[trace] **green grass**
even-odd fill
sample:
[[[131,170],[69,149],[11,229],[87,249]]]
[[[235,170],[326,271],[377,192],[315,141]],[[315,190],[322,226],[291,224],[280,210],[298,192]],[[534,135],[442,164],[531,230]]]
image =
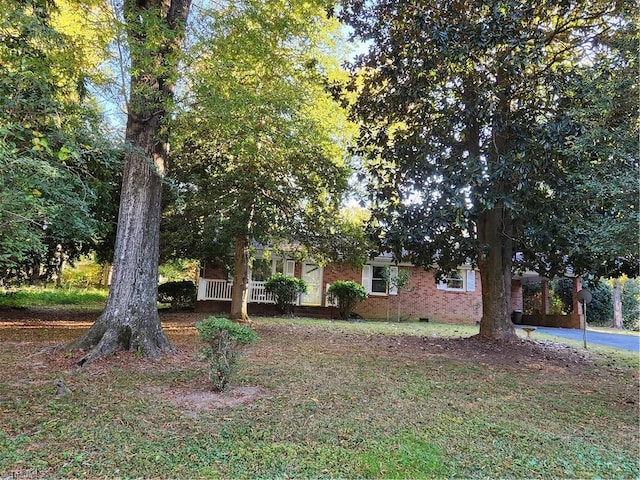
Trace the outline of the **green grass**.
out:
[[[48,288],[26,287],[18,290],[0,290],[0,307],[27,308],[40,307],[59,308],[63,308],[71,306],[82,306],[86,308],[90,308],[100,306],[104,307],[108,293],[108,289],[82,288]]]
[[[164,324],[180,354],[147,363],[128,353],[76,370],[74,354],[41,353],[41,345],[66,341],[80,334],[81,330],[51,329],[41,341],[30,331],[0,330],[0,423],[0,476],[49,478],[90,477],[163,478],[636,478],[640,475],[638,437],[638,362],[626,368],[602,365],[568,366],[546,363],[544,357],[512,365],[453,355],[436,346],[438,338],[474,335],[478,328],[430,324],[396,324],[260,318],[255,320],[260,341],[248,347],[233,385],[259,385],[266,394],[248,404],[222,409],[195,409],[192,404],[174,405],[165,394],[173,391],[173,399],[206,389],[205,366],[196,353],[201,347],[192,324]],[[74,395],[68,400],[56,399],[52,390],[53,379],[63,377]],[[410,348],[405,336],[425,337],[425,349]]]
[[[451,338],[468,337],[476,334],[480,331],[478,326],[472,325],[447,324],[434,322],[390,322],[361,320],[355,321],[330,320],[300,317],[289,318],[285,317],[256,317],[255,321],[296,328],[307,327],[320,328],[372,335],[379,335],[392,336],[399,335],[422,336],[431,336],[445,338]]]
[[[640,336],[640,331],[638,331],[623,329],[624,330],[613,328],[607,327],[593,326],[589,326],[587,331],[592,331],[608,333],[626,335],[636,336]]]

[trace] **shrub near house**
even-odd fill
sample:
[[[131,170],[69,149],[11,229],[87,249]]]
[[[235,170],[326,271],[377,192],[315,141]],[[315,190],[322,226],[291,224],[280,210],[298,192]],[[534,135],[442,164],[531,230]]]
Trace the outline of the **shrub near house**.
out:
[[[161,303],[169,303],[172,309],[176,310],[192,308],[195,306],[196,298],[196,288],[192,281],[183,281],[168,282],[158,286],[158,301]]]
[[[360,302],[366,299],[368,295],[365,288],[356,282],[352,281],[340,281],[340,280],[333,283],[328,289],[329,300],[332,302],[337,302],[339,312],[341,319],[348,319],[352,313],[356,305]]]
[[[278,272],[266,281],[265,286],[266,291],[273,294],[275,297],[276,304],[283,314],[291,314],[295,305],[299,295],[306,293],[307,289],[307,285],[304,280],[279,273]]]

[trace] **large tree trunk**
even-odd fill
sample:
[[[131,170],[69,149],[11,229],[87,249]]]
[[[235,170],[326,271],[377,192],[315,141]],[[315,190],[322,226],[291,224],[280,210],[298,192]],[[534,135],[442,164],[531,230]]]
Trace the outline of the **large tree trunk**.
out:
[[[613,279],[613,327],[619,329],[624,329],[622,310],[621,291],[621,282],[619,278]]]
[[[104,312],[87,332],[70,347],[90,350],[78,363],[82,365],[97,358],[123,350],[138,351],[142,356],[154,358],[173,350],[162,329],[157,310],[158,257],[162,183],[164,178],[169,147],[166,124],[174,88],[173,78],[177,72],[177,57],[183,37],[190,0],[124,0],[124,11],[131,56],[131,89],[125,138],[128,149],[126,153],[114,257],[112,283]],[[155,31],[154,38],[147,38],[148,30],[158,22],[164,23],[166,36],[159,40]]]
[[[478,265],[481,277],[483,314],[480,326],[480,336],[493,339],[506,340],[512,340],[516,338],[515,329],[510,317],[510,300],[512,257],[513,253],[512,242],[510,237],[511,225],[503,208],[498,206],[481,214],[478,223],[478,237],[480,245],[480,250],[478,256]]]
[[[237,321],[244,322],[249,321],[248,311],[249,277],[249,238],[245,235],[239,234],[235,236],[234,257],[234,271],[230,319]]]
[[[496,202],[494,207],[480,213],[478,220],[478,239],[479,243],[478,262],[481,277],[483,314],[480,326],[480,336],[500,340],[512,340],[517,338],[510,316],[510,305],[513,251],[513,222],[508,211],[501,202]],[[496,81],[498,89],[498,103],[492,127],[492,163],[498,163],[501,155],[505,152],[510,138],[507,119],[510,111],[509,100],[509,78],[505,70],[500,69],[497,73]],[[498,192],[510,189],[508,183],[502,180],[495,182],[493,189]],[[479,139],[479,130],[474,122],[473,134]],[[471,150],[472,154],[479,155],[480,151],[478,146],[476,150]]]

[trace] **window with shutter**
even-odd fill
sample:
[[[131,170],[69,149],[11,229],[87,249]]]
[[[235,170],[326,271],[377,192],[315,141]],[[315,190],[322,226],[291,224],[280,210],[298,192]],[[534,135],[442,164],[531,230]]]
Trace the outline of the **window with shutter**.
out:
[[[384,277],[384,273],[385,267],[377,265],[364,265],[362,273],[362,284],[370,295],[385,295],[387,292],[387,286]]]
[[[462,269],[449,272],[437,285],[437,289],[460,292],[471,292],[475,291],[475,270]]]

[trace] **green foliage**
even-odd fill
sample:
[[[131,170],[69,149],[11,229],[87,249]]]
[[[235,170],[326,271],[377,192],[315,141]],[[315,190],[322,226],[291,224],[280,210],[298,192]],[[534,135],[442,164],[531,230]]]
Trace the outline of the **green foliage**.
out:
[[[220,9],[204,9],[202,23],[210,35],[198,37],[191,50],[196,67],[187,72],[190,93],[182,113],[176,117],[173,174],[179,186],[171,193],[179,200],[166,210],[163,229],[163,250],[200,258],[223,258],[236,237],[243,237],[276,247],[289,242],[300,242],[313,251],[336,257],[354,244],[349,227],[337,221],[340,203],[347,187],[348,169],[346,150],[354,129],[347,119],[346,113],[325,90],[326,77],[335,75],[337,61],[326,54],[333,51],[332,42],[340,36],[336,19],[327,19],[324,1],[294,2],[284,8],[278,3],[249,0]]]
[[[195,306],[196,298],[197,294],[196,287],[192,281],[184,280],[180,281],[167,282],[158,286],[158,301],[161,303],[170,303],[173,310],[192,308]]]
[[[387,285],[388,289],[396,289],[398,292],[405,288],[409,285],[410,277],[410,272],[405,269],[400,269],[388,267],[385,267],[383,271],[383,278]]]
[[[178,281],[196,278],[198,276],[200,265],[197,260],[174,259],[159,265],[159,274],[162,281]]]
[[[593,285],[585,284],[583,288],[587,288],[591,291],[593,299],[591,303],[587,304],[587,322],[596,325],[609,325],[613,316],[612,289],[610,285],[604,280],[598,280]],[[561,279],[551,282],[549,291],[550,309],[550,314],[570,314],[573,310],[573,279]],[[524,314],[541,314],[541,290],[539,282],[534,284],[527,284],[523,286]]]
[[[101,285],[103,272],[103,266],[96,263],[96,262],[82,261],[74,264],[73,268],[67,268],[63,270],[62,279],[63,285],[79,288],[84,287],[97,286]]]
[[[215,391],[223,391],[228,384],[231,376],[235,370],[241,346],[251,344],[257,340],[257,335],[254,330],[246,326],[240,325],[224,318],[209,317],[196,324],[200,339],[208,345],[204,352],[209,365],[209,378]]]
[[[623,314],[623,321],[625,328],[633,330],[640,330],[640,279],[628,279],[624,284],[624,285],[621,297]]]
[[[0,6],[0,192],[0,276],[5,282],[59,276],[62,262],[75,260],[108,235],[112,225],[107,222],[115,217],[112,205],[118,181],[114,171],[119,165],[119,154],[102,127],[97,103],[87,94],[87,87],[96,77],[93,72],[95,64],[88,61],[80,39],[92,36],[92,32],[68,32],[64,27],[64,16],[73,8],[68,5],[58,8],[49,2],[37,2],[37,8],[30,2],[10,2],[2,0]],[[102,41],[96,40],[93,45],[97,50]],[[101,214],[109,209],[109,216]]]
[[[299,296],[307,292],[307,285],[304,280],[278,273],[268,278],[264,285],[267,292],[271,293],[275,296],[276,304],[283,314],[292,314],[296,302]]]
[[[365,288],[360,284],[354,281],[335,281],[328,289],[329,298],[332,302],[337,301],[339,313],[342,319],[348,319],[358,303],[366,299],[368,295]]]
[[[586,286],[588,287],[592,294],[592,301],[586,306],[587,322],[596,325],[610,325],[613,315],[612,290],[611,286],[604,280],[599,280],[593,285]]]
[[[549,283],[548,313],[555,315],[565,315],[571,313],[573,309],[573,302],[572,298],[573,292],[573,284],[571,279],[561,279]],[[530,283],[523,285],[523,313],[529,315],[538,315],[542,313],[542,292],[541,283]]]
[[[449,3],[445,9],[439,1],[404,2],[400,0],[344,1],[340,14],[359,38],[367,40],[370,49],[354,61],[354,77],[347,89],[358,94],[352,110],[361,123],[357,152],[363,160],[371,195],[372,213],[371,232],[381,251],[408,252],[414,264],[448,271],[471,260],[478,267],[485,282],[490,277],[498,289],[483,289],[483,303],[495,311],[481,327],[508,329],[499,285],[508,284],[516,252],[521,252],[516,267],[535,270],[551,279],[571,266],[576,274],[612,272],[626,268],[638,271],[637,230],[638,182],[627,173],[638,170],[637,73],[637,27],[632,2],[587,1],[565,6],[549,0],[535,3],[500,0]]]
[[[573,310],[573,280],[569,278],[556,280],[550,283],[550,293],[552,296],[552,303],[557,303],[560,307],[558,313],[570,314]]]

